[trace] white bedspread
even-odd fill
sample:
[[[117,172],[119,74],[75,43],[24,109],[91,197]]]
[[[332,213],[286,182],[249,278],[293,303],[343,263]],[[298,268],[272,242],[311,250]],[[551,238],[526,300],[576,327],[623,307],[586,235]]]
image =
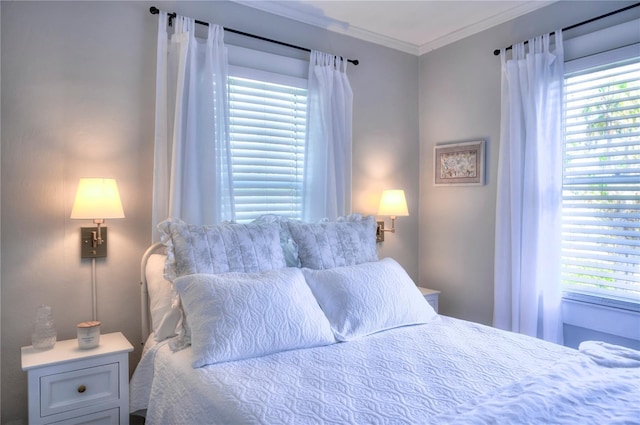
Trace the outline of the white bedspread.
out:
[[[507,423],[587,425],[636,424],[640,423],[640,363],[638,359],[638,352],[606,344],[589,342],[581,345],[580,350],[588,354],[583,358],[560,361],[550,369],[539,374],[530,375],[510,385],[496,389],[458,406],[451,411],[433,419],[433,423],[442,424],[480,424]]]
[[[455,409],[481,397],[552,368],[556,363],[577,364],[587,360],[586,356],[574,350],[512,333],[506,333],[483,325],[442,317],[440,321],[430,324],[394,329],[357,340],[324,347],[286,352],[254,359],[219,364],[196,369],[191,368],[189,348],[174,354],[164,342],[146,351],[131,381],[131,412],[147,408],[147,424],[243,424],[254,423],[321,424],[332,423],[347,424],[413,424],[430,423],[439,415],[443,418]]]

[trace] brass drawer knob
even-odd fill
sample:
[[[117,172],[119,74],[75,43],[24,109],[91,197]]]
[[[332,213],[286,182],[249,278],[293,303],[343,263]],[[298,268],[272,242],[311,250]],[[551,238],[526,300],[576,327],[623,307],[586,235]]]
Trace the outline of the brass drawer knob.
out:
[[[86,387],[85,385],[81,385],[77,388],[77,392],[80,393],[84,393],[86,391]]]

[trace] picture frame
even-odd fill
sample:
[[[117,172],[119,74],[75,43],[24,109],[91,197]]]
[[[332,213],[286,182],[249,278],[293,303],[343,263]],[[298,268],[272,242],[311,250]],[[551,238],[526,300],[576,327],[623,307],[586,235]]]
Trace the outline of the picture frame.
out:
[[[471,186],[481,186],[485,184],[485,140],[479,140],[470,142],[443,144],[434,147],[434,185],[439,186],[458,186],[462,185]]]

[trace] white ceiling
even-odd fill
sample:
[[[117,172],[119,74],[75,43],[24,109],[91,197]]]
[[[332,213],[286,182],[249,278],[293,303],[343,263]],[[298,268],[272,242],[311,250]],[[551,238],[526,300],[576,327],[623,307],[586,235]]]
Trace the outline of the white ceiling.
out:
[[[320,27],[409,53],[419,55],[487,29],[554,2],[552,1],[517,1],[447,0],[441,1],[425,0],[403,1],[363,0],[233,0],[238,3],[309,24]]]

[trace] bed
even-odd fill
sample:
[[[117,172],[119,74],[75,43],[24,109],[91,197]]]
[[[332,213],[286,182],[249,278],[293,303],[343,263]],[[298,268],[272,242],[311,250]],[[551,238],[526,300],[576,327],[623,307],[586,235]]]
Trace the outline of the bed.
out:
[[[331,424],[560,423],[575,424],[640,423],[640,352],[599,342],[584,342],[578,350],[436,314],[399,264],[393,260],[376,258],[374,217],[355,216],[332,222],[310,224],[293,222],[270,216],[249,225],[192,226],[174,219],[161,224],[164,241],[149,248],[141,263],[144,352],[130,383],[130,413],[144,415],[148,424]]]

